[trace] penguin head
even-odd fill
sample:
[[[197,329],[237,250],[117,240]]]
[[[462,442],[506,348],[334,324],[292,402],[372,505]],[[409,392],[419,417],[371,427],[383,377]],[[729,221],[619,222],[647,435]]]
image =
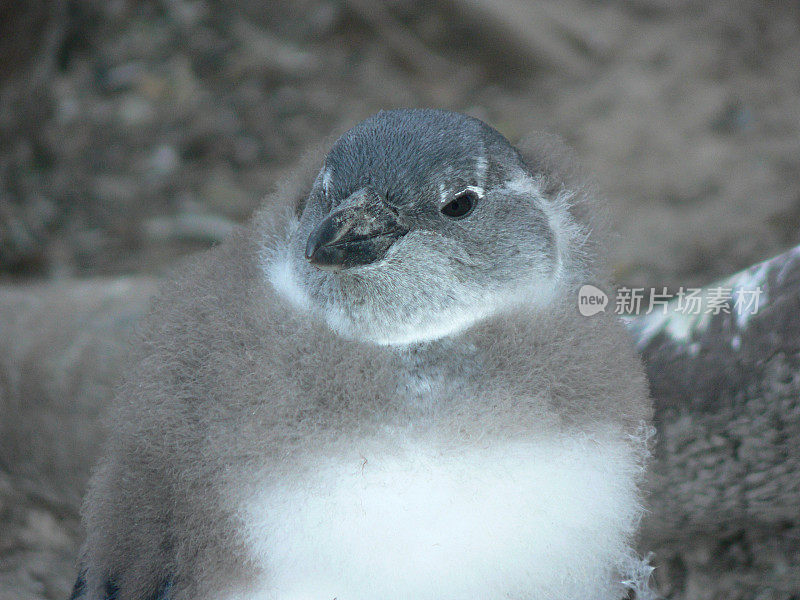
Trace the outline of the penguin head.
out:
[[[290,239],[288,254],[279,275],[273,274],[273,283],[301,305],[322,315],[331,327],[343,335],[383,344],[405,344],[429,341],[455,333],[511,304],[548,302],[564,278],[569,247],[577,232],[565,204],[546,192],[542,179],[529,169],[520,153],[499,133],[478,119],[451,112],[428,109],[383,111],[355,126],[336,141],[324,161]]]

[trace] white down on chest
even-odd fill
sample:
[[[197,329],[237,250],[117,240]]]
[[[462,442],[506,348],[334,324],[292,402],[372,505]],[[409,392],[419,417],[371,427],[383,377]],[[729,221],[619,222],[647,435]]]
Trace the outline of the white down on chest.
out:
[[[617,440],[577,437],[566,439],[539,440],[444,451],[420,442],[403,442],[402,447],[382,448],[376,444],[353,445],[349,455],[327,460],[314,471],[296,480],[264,485],[239,505],[252,557],[264,570],[255,587],[234,595],[231,600],[498,600],[503,599],[616,600],[623,596],[619,570],[631,556],[629,544],[641,514],[636,484],[641,457],[631,445]]]

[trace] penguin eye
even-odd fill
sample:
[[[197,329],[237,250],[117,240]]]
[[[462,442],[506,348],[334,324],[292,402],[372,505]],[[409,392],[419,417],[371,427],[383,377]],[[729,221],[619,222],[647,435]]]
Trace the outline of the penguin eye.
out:
[[[479,198],[478,194],[472,190],[468,189],[458,193],[452,200],[441,207],[440,212],[444,215],[450,218],[455,219],[463,218],[469,215],[472,211],[476,202]]]

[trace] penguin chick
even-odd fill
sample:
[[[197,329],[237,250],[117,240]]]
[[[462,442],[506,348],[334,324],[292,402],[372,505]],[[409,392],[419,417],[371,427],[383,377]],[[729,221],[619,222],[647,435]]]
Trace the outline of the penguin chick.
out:
[[[602,284],[602,255],[590,193],[553,159],[552,144],[534,144],[522,154],[492,128],[473,118],[438,110],[383,111],[346,132],[331,148],[317,176],[280,190],[240,233],[186,267],[162,291],[147,322],[114,411],[105,457],[96,471],[85,505],[86,539],[74,598],[130,600],[389,600],[500,599],[618,600],[626,595],[643,569],[630,548],[642,513],[640,492],[651,410],[642,369],[619,321],[611,313],[582,318],[577,311],[577,288],[584,283]]]

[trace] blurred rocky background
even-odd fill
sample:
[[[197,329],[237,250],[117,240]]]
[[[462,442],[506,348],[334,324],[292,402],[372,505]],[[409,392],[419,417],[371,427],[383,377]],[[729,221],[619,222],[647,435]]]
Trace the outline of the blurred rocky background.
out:
[[[432,106],[456,109],[486,120],[514,141],[536,128],[558,133],[573,146],[608,198],[617,232],[612,263],[618,282],[632,286],[694,286],[710,282],[800,242],[800,4],[749,0],[392,0],[385,2],[365,0],[0,0],[0,521],[0,600],[66,598],[79,536],[77,506],[101,430],[96,423],[115,375],[113,361],[153,288],[152,279],[182,255],[215,244],[245,218],[303,152],[383,107]],[[663,593],[671,598],[787,600],[800,597],[800,564],[783,539],[750,539],[744,529],[659,550],[656,578]],[[115,277],[112,284],[73,283],[74,278]]]

